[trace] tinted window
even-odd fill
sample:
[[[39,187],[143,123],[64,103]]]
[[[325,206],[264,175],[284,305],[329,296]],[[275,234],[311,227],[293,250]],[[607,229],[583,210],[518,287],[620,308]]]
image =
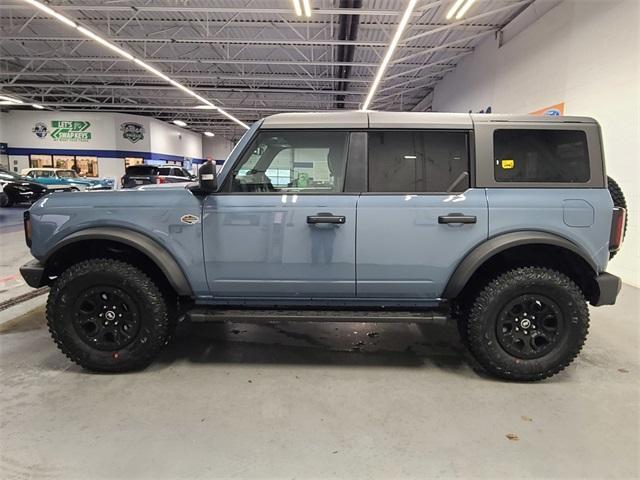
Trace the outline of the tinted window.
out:
[[[138,175],[146,176],[147,175],[157,175],[158,169],[157,167],[149,165],[137,165],[133,166],[126,167],[126,174],[135,176]]]
[[[182,169],[180,168],[173,168],[172,171],[172,175],[181,177],[185,177],[185,175]]]
[[[57,172],[58,177],[63,178],[77,178],[78,176],[75,171],[71,170],[61,170]]]
[[[316,131],[272,131],[266,130],[259,133],[232,173],[231,192],[340,192],[343,188],[346,161],[348,132]]]
[[[368,133],[369,174],[369,192],[432,192],[465,191],[469,186],[469,161],[467,132],[427,131],[379,131]]]
[[[494,131],[494,174],[497,182],[559,182],[566,183],[587,182],[590,178],[589,158],[585,131],[565,130],[502,129]]]
[[[171,168],[169,167],[160,167],[158,170],[158,174],[160,175],[169,176],[167,175],[172,175]]]

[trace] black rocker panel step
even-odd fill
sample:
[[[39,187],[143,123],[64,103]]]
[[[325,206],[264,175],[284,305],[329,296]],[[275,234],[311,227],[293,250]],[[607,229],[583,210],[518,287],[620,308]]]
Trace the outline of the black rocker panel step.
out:
[[[446,320],[447,316],[442,311],[423,311],[413,310],[407,311],[379,310],[359,310],[355,311],[343,310],[292,310],[288,309],[278,310],[256,309],[231,309],[209,308],[195,308],[186,313],[186,319],[195,322],[210,322],[223,321],[245,323],[284,322],[364,322],[417,323],[438,320]]]

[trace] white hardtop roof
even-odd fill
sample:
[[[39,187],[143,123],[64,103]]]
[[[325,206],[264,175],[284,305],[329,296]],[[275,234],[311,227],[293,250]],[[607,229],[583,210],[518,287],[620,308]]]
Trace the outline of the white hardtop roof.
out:
[[[47,171],[76,171],[71,168],[65,168],[45,167],[29,167],[31,168],[26,168],[21,171],[25,171],[40,170]]]
[[[472,129],[474,123],[509,122],[548,123],[596,123],[594,119],[586,117],[517,115],[496,114],[441,113],[437,112],[388,112],[366,111],[327,111],[329,112],[281,113],[266,117],[263,121],[261,128],[269,129],[286,128],[351,128],[355,129],[376,128],[421,128]]]

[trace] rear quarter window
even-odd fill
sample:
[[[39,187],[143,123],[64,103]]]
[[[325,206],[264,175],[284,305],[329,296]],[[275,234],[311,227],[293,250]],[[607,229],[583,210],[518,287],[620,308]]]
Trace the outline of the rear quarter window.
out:
[[[497,182],[560,183],[587,183],[590,179],[589,156],[586,133],[580,130],[522,129],[499,129],[494,131],[494,177]]]

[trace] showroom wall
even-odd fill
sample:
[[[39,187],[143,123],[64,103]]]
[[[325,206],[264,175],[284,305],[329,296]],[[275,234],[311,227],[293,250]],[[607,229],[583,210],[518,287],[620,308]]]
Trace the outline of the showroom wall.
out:
[[[637,51],[640,40],[637,26],[640,10],[639,0],[613,0],[609,2],[564,1],[500,47],[494,37],[488,38],[435,88],[433,103],[433,111],[478,112],[491,107],[493,113],[528,113],[564,102],[565,115],[582,115],[594,117],[601,124],[608,173],[620,183],[626,195],[630,209],[629,228],[623,249],[608,267],[610,271],[622,276],[627,283],[640,287],[640,59],[629,52]]]
[[[202,161],[202,135],[147,117],[122,114],[75,112],[33,111],[14,110],[0,114],[0,142],[7,143],[11,168],[19,170],[29,167],[29,154],[85,155],[98,157],[98,172],[101,177],[113,177],[120,178],[124,173],[124,157],[142,158],[147,162],[185,161],[188,165],[191,160]],[[61,125],[55,122],[71,122],[65,132],[55,127]]]
[[[234,146],[233,142],[220,136],[209,137],[203,136],[202,145],[202,158],[214,160],[219,164],[227,158]]]

